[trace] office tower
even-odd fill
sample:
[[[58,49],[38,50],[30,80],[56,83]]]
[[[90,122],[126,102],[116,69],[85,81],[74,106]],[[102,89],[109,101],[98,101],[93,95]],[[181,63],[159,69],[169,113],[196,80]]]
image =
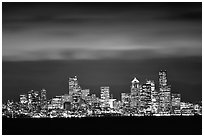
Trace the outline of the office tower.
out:
[[[41,109],[46,109],[47,107],[47,101],[46,103],[47,95],[47,91],[44,89],[43,88],[40,92],[40,97]]]
[[[151,113],[151,84],[145,83],[147,84],[143,84],[142,87],[142,89],[140,93],[140,113],[147,115],[150,115]]]
[[[172,114],[176,115],[180,115],[181,113],[180,105],[181,101],[181,95],[179,94],[172,94],[171,98],[172,106]]]
[[[82,90],[81,91],[81,95],[82,99],[86,100],[86,97],[90,94],[90,90],[88,89],[84,89]]]
[[[170,85],[167,85],[167,73],[166,71],[162,71],[162,69],[159,73],[159,112],[162,116],[163,114],[166,115],[170,115],[171,109],[171,92],[170,92],[171,90]]]
[[[151,86],[151,113],[153,114],[157,114],[159,109],[159,96],[157,91],[156,90],[154,81],[150,80],[149,79],[146,83],[146,84],[150,84]]]
[[[21,96],[20,94],[20,103],[23,104],[27,104],[28,103],[27,96],[26,94],[22,94]]]
[[[109,107],[109,103],[108,103],[110,98],[110,94],[109,91],[110,93],[109,88],[108,86],[103,86],[105,87],[100,87],[101,93],[101,103],[102,101],[101,107]]]
[[[131,88],[131,98],[130,107],[135,109],[137,112],[139,110],[140,102],[140,94],[141,86],[139,84],[139,79],[138,81],[136,77],[130,82],[132,83]]]
[[[28,105],[32,105],[31,104],[33,100],[33,90],[29,91],[28,92]]]
[[[42,89],[40,93],[41,95],[40,99],[42,102],[46,101],[47,97],[46,98],[47,92],[45,89]]]
[[[79,93],[81,89],[78,83],[77,76],[73,77],[74,78],[70,77],[69,80],[69,95],[75,94]]]
[[[39,111],[40,109],[40,102],[41,104],[40,99],[40,95],[39,91],[36,91],[32,90],[28,92],[28,108],[33,111]]]
[[[165,69],[165,71],[161,70],[159,73],[159,87],[163,87],[167,86],[167,73]]]

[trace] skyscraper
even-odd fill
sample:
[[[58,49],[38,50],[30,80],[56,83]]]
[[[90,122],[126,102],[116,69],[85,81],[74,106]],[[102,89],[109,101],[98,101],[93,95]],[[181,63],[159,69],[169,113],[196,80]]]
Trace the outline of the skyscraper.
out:
[[[157,114],[159,109],[159,96],[157,91],[156,90],[154,81],[150,80],[149,79],[146,83],[151,85],[151,108],[152,114]]]
[[[69,95],[71,95],[75,93],[78,93],[81,89],[78,83],[77,76],[73,77],[70,77],[69,80]]]
[[[109,103],[108,103],[110,98],[110,94],[109,87],[107,86],[103,86],[105,87],[100,87],[101,93],[101,97],[102,107],[109,107]]]
[[[151,113],[151,84],[147,83],[146,83],[142,85],[142,89],[140,93],[140,112],[145,114],[146,115],[150,115]]]
[[[172,101],[172,113],[176,115],[180,115],[181,113],[180,105],[181,101],[181,95],[179,94],[172,94],[171,101],[172,99],[171,103]]]
[[[41,95],[40,99],[42,102],[46,101],[47,97],[46,94],[47,96],[47,91],[44,89],[42,89],[40,93]]]
[[[41,102],[40,99],[41,101],[41,96],[39,91],[36,91],[32,90],[28,92],[28,108],[31,110],[35,110],[39,111],[41,106]]]
[[[46,109],[47,105],[46,98],[47,100],[47,91],[44,89],[43,88],[40,92],[40,99],[41,107],[42,109]]]
[[[165,70],[163,71],[162,69],[159,73],[159,87],[163,87],[167,86],[167,71]]]
[[[138,81],[136,77],[130,82],[132,83],[131,88],[131,103],[130,104],[131,108],[133,108],[137,111],[138,111],[140,104],[140,94],[141,86],[139,84],[139,79]]]
[[[159,73],[159,101],[160,99],[159,104],[159,113],[162,114],[167,114],[169,115],[171,111],[171,92],[170,92],[171,90],[170,85],[167,85],[167,72],[162,70]]]

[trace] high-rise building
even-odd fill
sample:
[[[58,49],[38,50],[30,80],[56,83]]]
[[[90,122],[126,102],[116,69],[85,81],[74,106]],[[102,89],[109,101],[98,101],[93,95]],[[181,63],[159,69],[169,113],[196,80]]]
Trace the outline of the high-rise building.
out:
[[[47,91],[44,89],[42,89],[40,93],[41,95],[40,99],[42,102],[46,101],[47,97],[46,94],[47,96]]]
[[[151,86],[151,109],[152,113],[151,111],[152,114],[157,114],[159,109],[159,96],[157,91],[156,90],[154,81],[150,80],[149,79],[146,83],[146,84],[150,84]]]
[[[102,104],[101,102],[101,107],[109,107],[109,102],[108,104],[110,97],[110,95],[109,86],[102,86],[104,87],[100,87],[101,93],[101,100]]]
[[[28,92],[28,108],[31,110],[35,110],[39,111],[41,107],[41,104],[40,99],[41,101],[40,97],[40,93],[41,92],[32,90]]]
[[[131,82],[132,86],[131,84],[131,103],[130,104],[131,108],[137,109],[136,110],[137,112],[139,110],[140,102],[140,94],[141,86],[139,84],[139,80],[137,80],[136,76]]]
[[[163,87],[167,86],[167,74],[166,70],[163,71],[162,69],[159,73],[159,87]]]
[[[181,113],[180,105],[181,101],[181,95],[179,94],[172,94],[171,98],[172,106],[172,114],[176,115],[180,115]]]
[[[109,100],[110,96],[110,94],[109,87],[107,86],[102,87],[100,88],[101,92],[101,99],[104,100]]]
[[[78,83],[77,76],[73,77],[70,77],[69,80],[69,95],[71,95],[75,93],[78,93],[81,89]]]
[[[142,86],[142,89],[140,93],[140,112],[146,114],[146,115],[150,115],[151,113],[151,102],[152,104],[151,99],[151,84],[145,83],[147,84],[143,84]]]
[[[47,107],[47,100],[46,102],[47,98],[47,91],[44,89],[43,88],[40,92],[40,97],[41,109],[46,109]]]
[[[165,114],[166,116],[166,114],[170,115],[171,109],[171,90],[170,85],[167,85],[167,73],[166,71],[162,71],[162,69],[159,73],[159,113],[161,114]]]

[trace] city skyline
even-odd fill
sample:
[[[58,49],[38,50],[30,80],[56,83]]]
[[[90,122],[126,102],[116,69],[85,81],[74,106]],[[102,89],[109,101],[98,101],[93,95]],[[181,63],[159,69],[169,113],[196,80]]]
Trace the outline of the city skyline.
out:
[[[202,134],[202,2],[127,2],[122,2],[2,2],[2,127],[2,134],[37,135],[64,135],[137,135],[185,135]]]
[[[58,95],[49,99],[47,97],[47,92],[44,88],[39,91],[35,90],[31,90],[26,93],[28,94],[21,94],[18,102],[14,102],[9,100],[3,104],[3,116],[13,118],[23,117],[40,118],[73,117],[90,117],[113,116],[183,116],[202,115],[202,106],[201,101],[196,103],[183,102],[181,99],[182,95],[179,93],[173,93],[169,84],[166,70],[160,70],[159,73],[159,88],[156,88],[154,80],[148,80],[144,83],[140,83],[140,81],[135,77],[131,80],[130,92],[126,93],[121,93],[121,99],[116,99],[110,90],[110,86],[100,86],[100,96],[98,97],[94,94],[90,92],[90,89],[85,89],[81,87],[79,82],[77,76],[69,77],[68,82],[68,92],[62,95]]]
[[[87,87],[80,86],[80,91],[81,90],[89,90],[87,91],[91,94],[95,94],[100,96],[101,94],[101,88],[109,87],[108,88],[109,92],[110,90],[110,95],[113,95],[114,91],[111,90],[111,85],[107,85],[107,84],[105,85],[100,85],[102,86],[98,87],[98,91],[94,91]],[[141,85],[149,82],[151,83],[152,82],[154,83],[155,89],[158,92],[160,88],[161,83],[159,78],[158,81],[154,81],[156,80],[146,78],[142,84],[136,77],[134,77],[131,82],[131,84],[134,80],[135,81],[141,84]],[[72,80],[77,81],[77,86],[78,84],[80,85],[80,79],[78,83],[78,79],[77,75],[76,75],[72,77],[68,77],[69,80]],[[196,103],[200,103],[202,102],[202,98],[201,100],[197,100],[194,102],[190,102],[192,101],[184,100],[187,102]],[[179,94],[179,89],[176,91],[172,91],[170,88],[170,91],[174,94]],[[29,90],[28,89],[28,93],[30,91],[37,91],[40,89],[36,89],[34,88]],[[67,93],[66,92],[65,90],[63,94],[69,94],[74,91],[66,90],[69,92]],[[70,83],[68,82],[69,85],[65,87],[67,87],[68,89],[72,88],[70,86]],[[128,93],[132,91],[131,90],[129,91],[125,91],[120,94],[124,93]],[[19,101],[19,97],[18,100],[14,99],[10,99],[8,100],[15,101]],[[168,85],[170,86],[171,89],[171,84],[169,84],[170,82],[168,80]],[[115,99],[120,100],[121,100],[121,96],[118,98]],[[43,90],[46,88],[41,87],[41,90]],[[49,94],[46,93],[49,93],[49,91],[45,93],[47,94],[48,96]],[[160,70],[163,71],[168,72],[165,70]],[[58,94],[54,95],[56,96],[60,95]],[[167,85],[167,82],[165,82],[166,83]],[[160,84],[155,84],[158,83]],[[8,101],[7,99],[6,102]],[[22,95],[24,95],[23,93]],[[184,101],[183,99],[182,101]],[[5,104],[5,101],[4,102]]]

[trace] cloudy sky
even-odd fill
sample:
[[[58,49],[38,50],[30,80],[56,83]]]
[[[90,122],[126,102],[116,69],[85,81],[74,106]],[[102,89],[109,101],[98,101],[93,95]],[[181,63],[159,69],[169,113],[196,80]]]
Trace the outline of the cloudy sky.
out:
[[[158,71],[165,68],[168,72],[169,80],[174,92],[182,93],[184,100],[196,101],[201,100],[202,86],[202,58],[202,3],[127,3],[20,3],[4,2],[2,5],[3,16],[2,20],[3,36],[2,40],[3,68],[3,100],[18,97],[19,93],[24,93],[31,89],[45,88],[49,90],[49,95],[51,96],[67,92],[67,77],[75,75],[78,75],[83,86],[99,93],[99,87],[103,85],[109,85],[116,96],[123,92],[129,92],[130,81],[136,75],[143,83],[146,78],[151,78],[157,82],[158,80]]]
[[[124,3],[125,4],[117,3],[104,4],[100,3],[70,3],[51,3],[38,3],[34,4],[28,3],[3,3],[3,60],[21,60],[62,59],[104,59],[109,58],[113,59],[117,58],[126,59],[132,59],[148,57],[165,56],[201,55],[201,25],[201,8],[200,3],[176,3],[172,4],[162,3],[136,3],[132,4]]]

